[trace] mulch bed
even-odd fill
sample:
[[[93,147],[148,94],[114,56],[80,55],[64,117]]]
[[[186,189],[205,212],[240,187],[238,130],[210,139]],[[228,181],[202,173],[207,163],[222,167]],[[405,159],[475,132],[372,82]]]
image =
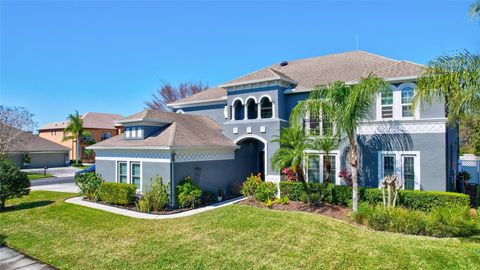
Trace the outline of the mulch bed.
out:
[[[288,204],[284,205],[276,203],[270,208],[258,202],[253,198],[249,198],[237,203],[241,205],[246,205],[255,207],[262,208],[277,210],[292,211],[299,211],[318,214],[342,220],[346,221],[351,222],[351,217],[350,219],[351,211],[349,208],[342,206],[325,203],[321,205],[310,205],[302,202],[294,201],[290,201]]]

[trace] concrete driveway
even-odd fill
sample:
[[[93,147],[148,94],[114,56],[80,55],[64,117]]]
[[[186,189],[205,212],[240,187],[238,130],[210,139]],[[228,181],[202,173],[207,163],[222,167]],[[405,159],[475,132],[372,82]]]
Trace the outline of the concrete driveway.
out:
[[[68,177],[73,177],[75,173],[76,172],[82,170],[81,168],[71,167],[57,167],[53,168],[48,168],[45,173],[51,174],[55,177],[61,178]],[[44,172],[43,168],[39,168],[41,169],[22,169],[22,171],[26,172],[43,174]]]

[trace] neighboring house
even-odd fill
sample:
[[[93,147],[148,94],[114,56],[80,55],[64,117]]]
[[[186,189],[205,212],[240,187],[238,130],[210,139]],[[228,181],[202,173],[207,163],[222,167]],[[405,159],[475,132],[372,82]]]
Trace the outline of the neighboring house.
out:
[[[11,138],[12,138],[7,145],[7,159],[11,160],[20,168],[27,168],[60,167],[68,165],[68,156],[69,148],[42,138],[29,132],[22,131],[14,128],[10,128]]]
[[[362,51],[348,52],[275,64],[170,104],[178,114],[145,111],[118,122],[126,129],[125,134],[90,147],[97,152],[96,168],[107,181],[121,181],[138,183],[139,188],[143,188],[152,176],[159,174],[174,186],[185,176],[190,176],[205,188],[215,192],[215,186],[225,189],[230,185],[235,185],[251,173],[260,173],[268,181],[278,182],[281,178],[280,171],[272,169],[271,157],[280,146],[272,141],[288,123],[290,112],[299,100],[306,99],[310,91],[319,85],[327,85],[336,81],[354,83],[371,73],[391,83],[390,89],[378,95],[370,117],[358,129],[358,141],[360,148],[360,177],[362,185],[377,187],[384,175],[397,174],[404,180],[406,189],[438,190],[452,190],[458,166],[458,129],[447,127],[444,104],[438,102],[431,105],[423,104],[412,113],[410,109],[415,90],[415,81],[425,68],[421,65],[405,61],[399,61]],[[342,184],[338,174],[341,169],[349,169],[347,158],[347,140],[343,139],[339,147],[327,157],[318,151],[306,150],[307,161],[305,166],[308,182],[322,182],[325,174],[324,159],[331,158],[333,166],[332,182]],[[304,126],[307,132],[314,132],[321,135],[324,129],[333,124],[326,119],[311,119],[305,115]],[[177,140],[183,141],[187,136],[195,136],[195,140],[187,145],[175,146]],[[220,133],[224,135],[210,135],[205,129]],[[222,147],[212,144],[214,138]],[[167,141],[156,142],[159,137]],[[162,168],[153,164],[162,164]]]
[[[87,112],[80,117],[83,119],[83,125],[85,130],[91,133],[91,136],[85,137],[81,139],[81,156],[82,162],[92,162],[95,157],[95,153],[84,152],[86,146],[90,145],[96,142],[99,142],[119,134],[121,130],[114,125],[116,121],[123,118],[123,116],[116,114],[101,113],[91,112]],[[50,123],[43,126],[39,129],[39,136],[46,139],[65,146],[69,148],[69,159],[71,160],[76,159],[76,139],[63,141],[64,136],[68,136],[70,134],[65,134],[64,131],[68,124],[68,120],[65,121]]]

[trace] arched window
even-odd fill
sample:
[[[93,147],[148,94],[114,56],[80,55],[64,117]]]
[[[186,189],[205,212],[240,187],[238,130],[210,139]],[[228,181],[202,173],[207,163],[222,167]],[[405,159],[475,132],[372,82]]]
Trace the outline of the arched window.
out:
[[[240,100],[236,100],[234,103],[233,107],[234,113],[234,120],[240,120],[244,119],[244,106]]]
[[[261,112],[261,118],[272,118],[273,116],[273,112],[272,103],[268,97],[264,97],[260,100]]]
[[[402,117],[411,117],[413,116],[412,107],[412,102],[414,95],[414,91],[413,87],[409,86],[406,86],[401,89],[402,109]]]
[[[250,119],[256,119],[258,116],[258,107],[254,99],[252,98],[251,98],[246,102],[247,110],[247,118]]]

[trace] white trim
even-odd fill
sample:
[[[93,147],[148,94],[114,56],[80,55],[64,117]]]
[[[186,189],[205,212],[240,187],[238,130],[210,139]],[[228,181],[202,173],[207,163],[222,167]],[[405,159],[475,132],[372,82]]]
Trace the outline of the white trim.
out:
[[[141,191],[143,186],[143,172],[142,174],[143,168],[143,162],[141,161],[134,161],[132,160],[128,162],[128,164],[130,169],[128,177],[129,181],[129,185],[130,184],[134,185],[133,180],[133,174],[132,176],[133,169],[132,171],[133,164],[139,164],[140,166],[140,183],[139,188],[136,189],[137,192]]]
[[[378,170],[377,181],[379,189],[381,186],[381,182],[384,176],[383,167],[383,157],[388,155],[395,156],[395,174],[403,181],[403,156],[414,156],[414,165],[415,175],[414,190],[421,190],[421,168],[420,164],[421,160],[420,151],[377,151]]]
[[[416,91],[416,84],[412,82],[405,82],[395,87],[392,83],[390,86],[393,92],[393,105],[381,105],[381,93],[378,93],[376,99],[376,120],[381,121],[405,120],[415,120],[420,118],[420,110],[418,105],[414,110],[413,116],[409,117],[402,117],[402,89],[405,87],[412,87],[414,91],[414,96]],[[382,118],[382,106],[392,106],[392,114],[393,112],[392,118]]]
[[[233,99],[231,103],[232,106],[235,107],[235,103],[237,100],[241,102],[242,105],[245,105],[243,99],[239,97],[237,97]]]
[[[431,119],[423,121],[421,120],[399,121],[379,121],[365,122],[359,125],[357,129],[357,134],[362,135],[387,134],[407,134],[430,133],[446,133],[446,119]]]
[[[245,104],[247,104],[250,99],[253,99],[255,101],[255,105],[257,103],[257,99],[253,96],[247,96],[249,97],[245,98]]]
[[[342,180],[338,175],[337,171],[340,172],[341,160],[341,155],[339,150],[333,150],[329,152],[331,156],[335,156],[335,166],[336,172],[334,172],[335,176],[335,185],[342,185],[341,180]],[[305,156],[306,156],[314,154],[319,155],[319,163],[320,183],[323,183],[323,156],[327,154],[323,151],[315,150],[304,150]],[[308,183],[308,161],[304,163],[305,178]]]
[[[223,97],[215,99],[208,99],[196,101],[183,102],[179,103],[170,103],[166,105],[175,109],[201,106],[215,105],[224,104],[226,103],[227,96],[223,96]]]
[[[149,158],[140,158],[120,157],[96,157],[95,160],[114,161],[121,161],[126,160],[136,162],[143,162],[162,163],[169,163],[172,161],[169,159]]]
[[[175,112],[177,113],[184,114],[184,111],[181,109],[177,109]]]

